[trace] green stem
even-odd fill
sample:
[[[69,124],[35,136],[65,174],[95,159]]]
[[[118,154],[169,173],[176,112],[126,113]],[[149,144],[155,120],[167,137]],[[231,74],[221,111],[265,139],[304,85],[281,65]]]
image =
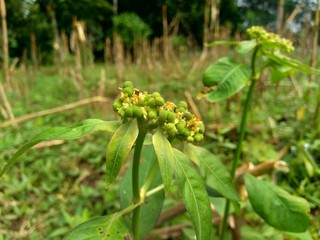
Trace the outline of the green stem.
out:
[[[247,122],[247,115],[248,117],[249,108],[252,97],[256,83],[259,78],[259,76],[256,72],[255,61],[256,63],[256,57],[260,47],[256,47],[252,55],[251,62],[251,83],[245,100],[240,127],[237,146],[233,161],[230,175],[233,179],[239,161],[242,149],[242,145],[244,138]],[[224,239],[224,235],[227,227],[227,220],[229,212],[230,204],[230,200],[226,198],[226,202],[224,214],[221,231],[220,239],[222,240]]]
[[[139,239],[140,217],[140,213],[141,209],[140,205],[142,198],[141,200],[139,181],[139,169],[141,152],[143,144],[146,134],[146,132],[140,129],[136,142],[133,159],[132,176],[132,180],[133,200],[133,204],[138,206],[134,209],[133,213],[132,222],[132,228],[134,239],[137,240]]]
[[[158,162],[156,161],[155,161],[151,170],[144,184],[141,189],[141,194],[142,200],[146,195],[146,193],[150,186],[159,168]]]

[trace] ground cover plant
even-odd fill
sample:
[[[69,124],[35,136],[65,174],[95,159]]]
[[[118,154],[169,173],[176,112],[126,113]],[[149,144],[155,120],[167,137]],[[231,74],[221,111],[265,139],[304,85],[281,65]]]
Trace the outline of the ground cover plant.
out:
[[[119,189],[123,189],[123,191],[120,191],[120,200],[119,202],[118,198],[110,193],[111,192],[116,189],[117,190],[118,188],[117,181],[113,182],[108,188],[106,191],[98,191],[91,186],[88,186],[90,183],[88,185],[86,184],[83,185],[80,189],[82,197],[79,197],[78,200],[75,196],[73,200],[72,198],[72,203],[68,203],[71,205],[76,205],[78,205],[75,211],[75,213],[71,212],[71,213],[66,211],[66,209],[62,209],[64,210],[63,217],[68,223],[68,225],[64,224],[61,223],[61,230],[57,225],[55,230],[50,237],[53,239],[66,234],[72,227],[81,223],[95,216],[93,215],[95,214],[91,214],[91,209],[92,209],[96,208],[91,205],[101,204],[100,205],[98,208],[99,208],[101,212],[101,215],[111,214],[108,216],[112,216],[112,214],[115,210],[116,211],[121,208],[122,209],[126,209],[125,211],[130,210],[138,205],[141,206],[141,219],[144,219],[147,217],[155,218],[160,213],[157,213],[157,210],[160,211],[159,209],[162,204],[161,205],[162,200],[162,196],[159,195],[163,194],[163,191],[161,189],[161,173],[159,172],[155,174],[154,179],[150,185],[150,189],[146,190],[148,192],[144,193],[147,195],[145,199],[144,200],[144,204],[133,204],[132,199],[133,195],[131,191],[131,180],[133,176],[132,171],[131,167],[128,171],[127,169],[125,176],[123,178],[123,182],[121,179],[121,184],[119,187]],[[95,167],[98,169],[100,169],[105,166],[102,166],[102,162],[104,162],[104,160],[91,158],[90,156],[86,155],[85,150],[89,145],[88,143],[83,147],[84,149],[78,147],[75,145],[79,145],[78,142],[74,142],[71,150],[75,150],[74,151],[72,154],[67,151],[69,150],[66,150],[62,149],[62,154],[60,153],[60,149],[51,151],[51,152],[46,150],[46,151],[40,153],[36,153],[35,156],[31,156],[27,157],[27,163],[24,168],[22,164],[18,166],[22,166],[20,172],[24,172],[22,173],[24,174],[18,173],[19,177],[15,183],[20,187],[17,188],[23,189],[24,186],[30,189],[32,189],[31,192],[32,193],[36,192],[37,190],[33,188],[30,187],[30,180],[27,179],[28,171],[32,177],[32,171],[31,173],[30,168],[34,171],[38,171],[36,166],[40,166],[40,170],[41,169],[46,167],[47,168],[45,172],[43,174],[43,179],[40,178],[35,181],[45,182],[44,184],[43,182],[44,188],[45,189],[47,189],[48,193],[47,195],[51,195],[52,192],[52,198],[47,202],[51,202],[49,206],[53,206],[55,204],[54,201],[54,195],[58,195],[58,199],[63,200],[63,194],[67,191],[65,190],[59,190],[59,184],[61,183],[58,181],[62,179],[61,172],[58,171],[51,174],[49,169],[52,169],[52,165],[55,165],[53,164],[58,162],[57,161],[53,162],[53,161],[50,163],[46,161],[46,165],[40,165],[40,163],[30,164],[31,161],[32,163],[32,158],[38,159],[37,158],[43,159],[47,159],[44,157],[54,154],[54,153],[52,152],[57,152],[55,154],[57,154],[55,158],[61,158],[61,161],[66,165],[62,167],[65,171],[69,171],[71,172],[70,175],[79,173],[80,172],[77,163],[82,164],[83,164],[84,161],[80,162],[76,161],[76,164],[72,164],[70,159],[68,158],[72,158],[71,156],[75,156],[78,155],[78,151],[82,156],[82,157],[86,159],[86,158],[90,159],[89,162],[90,163],[86,163],[85,168],[90,167],[89,168],[95,173],[91,175],[95,175],[96,172],[94,172]],[[230,190],[228,195],[228,191],[222,187],[220,185],[220,189],[219,190],[219,186],[216,185],[217,179],[213,179],[214,176],[210,175],[212,174],[208,174],[208,168],[214,167],[209,165],[207,167],[206,165],[208,164],[203,164],[203,162],[206,163],[206,160],[198,160],[200,159],[196,157],[198,156],[192,153],[199,151],[199,155],[201,155],[201,159],[203,159],[207,158],[202,156],[210,155],[208,157],[208,163],[210,158],[210,164],[215,164],[219,164],[219,160],[216,158],[218,157],[213,155],[209,152],[208,154],[207,150],[198,148],[189,144],[186,144],[186,147],[184,148],[180,142],[181,140],[177,142],[177,141],[173,135],[175,135],[175,134],[170,135],[169,132],[176,133],[175,129],[171,127],[173,126],[171,125],[167,125],[171,122],[167,122],[167,119],[165,120],[162,131],[164,131],[166,136],[168,137],[168,141],[175,146],[181,150],[181,149],[185,149],[188,157],[192,159],[194,163],[202,163],[200,166],[199,171],[200,169],[200,174],[205,180],[205,186],[209,196],[209,200],[213,203],[212,196],[216,199],[214,200],[218,199],[216,198],[223,199],[222,196],[226,197],[234,200],[231,202],[237,202],[237,200],[233,198],[235,198],[235,196],[230,196],[230,191],[232,192],[234,190]],[[93,148],[92,145],[94,145],[94,148],[100,149],[96,151],[100,154],[98,154],[96,155],[105,154],[103,153],[105,150],[105,141],[108,141],[111,134],[113,134],[120,125],[122,122],[114,122],[109,124],[105,124],[104,126],[104,122],[102,122],[98,120],[99,121],[92,121],[94,122],[87,121],[89,122],[84,122],[84,124],[75,126],[70,128],[64,128],[68,131],[73,132],[73,129],[77,129],[81,128],[85,129],[85,132],[91,130],[93,131],[94,129],[87,129],[87,127],[94,125],[98,127],[95,130],[99,129],[99,130],[103,129],[104,130],[109,130],[112,132],[106,136],[105,135],[105,131],[98,133],[100,135],[94,135],[94,136],[98,136],[99,140],[100,138],[103,140],[100,140],[91,145],[89,148]],[[142,148],[142,153],[141,153],[143,161],[142,159],[142,161],[139,168],[141,168],[139,172],[140,177],[138,178],[141,180],[139,185],[142,187],[144,186],[146,189],[146,185],[143,185],[144,182],[147,182],[148,176],[148,172],[152,170],[153,169],[153,165],[157,160],[157,156],[154,150],[153,145],[152,136],[148,135],[147,134],[146,139],[144,142],[144,146]],[[126,228],[131,228],[132,224],[133,225],[130,221],[130,217],[128,220],[128,213],[125,214],[125,220],[123,220],[115,221],[115,224],[119,224],[120,225],[119,229],[123,229],[125,233],[128,229]],[[126,111],[120,111],[119,113],[123,118],[124,123],[130,122],[134,117],[133,116],[133,110],[134,110],[138,110],[137,109],[131,109],[131,110],[127,110],[127,113],[126,112]],[[66,120],[62,120],[61,123],[56,122],[59,121],[53,117],[54,118],[50,119],[52,118],[45,120],[45,123],[41,123],[42,120],[39,120],[39,122],[35,124],[43,125],[42,126],[47,123],[52,121],[53,123],[53,125],[66,125],[64,121]],[[28,212],[27,205],[24,206],[20,208],[22,209],[18,209],[18,207],[15,207],[15,213],[22,218],[24,218],[25,211],[26,212]],[[146,220],[148,222],[150,221],[150,226],[141,226],[140,233],[141,234],[143,235],[147,233],[150,229],[147,229],[152,225],[151,223],[152,221],[148,218],[148,220]],[[109,220],[102,218],[98,218],[100,219],[96,219],[96,222],[89,222],[86,224],[95,224],[95,223],[99,224],[101,223],[100,220],[102,221],[102,224],[107,224],[105,223]],[[169,84],[167,83],[164,88],[166,90],[171,87],[176,91],[178,89],[179,91],[179,87],[178,84],[174,85],[173,87]],[[169,189],[169,194],[167,193],[168,196],[171,193],[170,191],[172,191],[170,189],[177,185],[178,181],[176,179],[176,182],[173,182],[171,187]],[[103,186],[99,189],[103,189],[105,185],[105,181],[103,180],[99,182],[99,186]],[[80,113],[78,117],[73,117],[72,121],[77,121],[77,119],[82,118],[82,115],[80,110]],[[153,202],[156,207],[157,205],[156,210],[149,211],[151,210],[147,208],[147,205],[150,204],[149,207],[151,208],[153,208]],[[6,180],[14,174],[11,172],[6,175],[6,178],[3,178],[5,182],[5,180]],[[189,234],[185,234],[185,235],[182,239],[186,238],[186,236],[190,236],[191,239],[194,235],[194,233],[189,233]],[[47,211],[47,206],[41,206],[41,210],[43,211]],[[235,114],[229,113],[229,112],[226,114],[230,115],[232,114],[234,118],[240,118]],[[79,228],[75,229],[75,231],[79,230],[80,229],[81,231],[81,227],[85,227],[84,228],[88,227],[88,225],[83,225]],[[212,145],[216,145],[216,142],[213,144],[206,142],[204,143],[210,146],[209,147]],[[261,229],[268,229],[264,232],[266,232],[270,231],[270,228],[267,228],[264,224],[264,228]],[[191,140],[195,141],[194,135],[192,136],[190,136],[189,140]],[[144,212],[151,212],[153,213],[148,215],[149,216],[144,216],[146,215]],[[299,216],[306,216],[306,214],[304,214],[306,209],[305,208],[302,212],[304,213]],[[75,135],[71,136],[69,135],[70,138],[74,137],[78,137],[81,135]],[[89,137],[88,141],[89,143],[91,139],[92,141],[93,136],[90,136]],[[226,176],[228,176],[229,175],[224,169],[223,171]],[[127,94],[131,92],[131,91],[132,90],[128,89],[126,90]],[[235,209],[236,212],[237,210],[237,204],[233,205]],[[102,227],[101,230],[101,234],[105,234],[105,233]],[[152,189],[159,190],[158,192],[152,192]],[[258,221],[253,216],[254,221],[251,221],[255,223],[257,223],[255,221]],[[27,131],[31,131],[32,128],[33,130],[33,127],[29,126],[29,130]],[[19,195],[19,189],[16,189],[16,193]],[[54,174],[58,175],[58,179],[53,176]],[[180,133],[176,135],[178,136],[176,137],[181,138]],[[218,203],[214,202],[214,206],[218,206]],[[112,232],[112,234],[116,234],[114,235],[120,234],[116,232]],[[136,114],[140,115],[139,110],[138,111],[138,113],[135,111],[135,115]],[[248,226],[247,228],[243,228],[243,230],[248,231]],[[201,78],[196,78],[198,79],[193,79],[193,81],[199,80]],[[103,195],[103,199],[102,200],[99,194]],[[152,89],[152,87],[148,86],[148,90]],[[151,131],[151,132],[155,134],[155,129]],[[254,131],[254,136],[252,137],[256,138],[256,134]],[[122,87],[123,90],[129,86],[124,86],[126,87]],[[138,121],[137,122],[137,123],[139,131],[140,132]],[[219,169],[220,169],[220,164],[216,167]],[[133,117],[128,117],[128,116],[131,116],[131,111],[132,110],[132,116]],[[228,181],[230,181],[230,177],[227,177]],[[51,183],[50,180],[52,179],[53,184],[49,184]],[[71,186],[69,186],[68,185],[63,188],[67,188]],[[152,199],[153,197],[157,199],[157,201]],[[160,112],[155,111],[159,114],[159,118],[160,116]],[[104,173],[99,172],[99,175],[101,175]],[[304,239],[302,238],[306,236],[301,236],[300,239]],[[63,193],[60,195],[55,193],[59,192],[57,193]],[[109,193],[111,195],[107,196],[106,195],[108,194],[105,193]],[[19,196],[22,200],[23,198],[23,196]],[[115,106],[115,107],[117,111],[118,113],[117,106]],[[65,138],[69,137],[66,135],[64,135]],[[242,45],[247,45],[244,43],[240,44]],[[185,84],[185,82],[181,81],[181,83]],[[248,148],[252,148],[250,144]],[[212,159],[214,159],[213,163],[211,163]],[[248,219],[251,219],[252,217],[251,215]],[[91,167],[88,166],[91,166],[91,163],[94,165]],[[52,222],[54,221],[49,218],[48,220],[51,220]],[[261,221],[261,219],[259,223],[260,224],[262,225]],[[68,155],[68,156],[60,156],[62,155]],[[305,206],[305,203],[303,203],[301,204]],[[50,223],[50,221],[48,221],[48,226]],[[119,101],[115,104],[116,105],[119,103]],[[283,193],[278,193],[281,195],[284,193],[282,192]],[[89,195],[88,199],[85,198]],[[108,208],[108,210],[107,211],[104,209]],[[236,43],[236,45],[237,45],[241,43]],[[157,88],[159,88],[159,86],[154,87]],[[137,90],[137,94],[139,92],[141,92]],[[124,100],[120,100],[120,102],[122,101],[123,104],[123,101]],[[246,129],[250,131],[252,129]],[[223,134],[221,133],[221,136],[219,136],[220,138]],[[92,176],[92,178],[95,178],[95,176]],[[158,187],[159,185],[159,189],[155,189]],[[181,221],[185,221],[183,218]],[[100,226],[97,226],[96,230]],[[262,230],[260,229],[256,230],[258,231]],[[4,237],[6,237],[6,234],[4,234]],[[34,239],[37,239],[37,237],[34,237]],[[224,106],[223,103],[220,105]],[[177,125],[176,127],[176,128],[178,132]],[[146,159],[147,161],[148,164],[146,164]],[[139,85],[141,84],[137,85],[135,86],[141,86]],[[209,135],[209,131],[208,133],[207,137]],[[210,171],[211,173],[215,171]],[[92,197],[95,195],[97,197]],[[30,132],[29,135],[32,135]],[[45,136],[43,135],[42,135],[43,138]],[[222,170],[224,168],[222,167],[221,167]],[[166,204],[164,203],[163,203],[164,206]],[[99,215],[100,215],[100,213],[96,214]],[[21,138],[19,141],[21,142]],[[37,162],[41,162],[43,161],[39,161]],[[128,160],[126,163],[128,164]],[[35,199],[34,195],[33,198],[34,199]],[[121,206],[119,206],[120,204],[121,202]],[[252,235],[252,231],[251,229],[251,233]],[[71,187],[73,188],[75,188],[76,187]],[[114,204],[110,203],[113,202]],[[127,84],[131,85],[128,83],[127,83]],[[131,101],[128,102],[131,103]],[[120,107],[119,111],[121,109]],[[126,115],[126,114],[128,115],[127,117]],[[150,114],[151,116],[153,115],[151,114]],[[168,135],[166,134],[167,132],[168,134]],[[17,143],[14,144],[17,145]],[[304,149],[302,148],[301,148],[302,150]],[[61,163],[60,167],[62,165]],[[196,166],[198,165],[196,164],[195,164]],[[266,186],[269,187],[269,185]],[[273,189],[272,186],[271,189]],[[292,197],[288,198],[291,199],[291,198]],[[71,207],[72,209],[73,207],[71,206]],[[269,212],[268,210],[267,214]],[[117,219],[117,218],[118,217],[114,218]],[[109,221],[111,221],[110,218]],[[142,222],[145,221],[145,220],[142,221]],[[125,222],[125,224],[122,223]],[[187,229],[188,230],[187,228],[186,233],[187,233]],[[250,236],[249,233],[248,236]],[[225,236],[228,237],[228,236],[229,235]],[[184,105],[186,104],[181,104]],[[161,107],[163,106],[158,106]],[[281,111],[283,110],[282,108]],[[66,116],[65,119],[67,118]],[[148,122],[151,123],[153,122]],[[64,129],[59,129],[62,130]],[[197,142],[192,142],[195,143]],[[231,145],[233,144],[228,144]],[[134,147],[135,148],[136,144]],[[314,145],[313,148],[315,147]],[[71,155],[70,157],[69,154]],[[31,166],[33,165],[34,167]],[[160,169],[161,171],[161,166]],[[150,191],[151,188],[151,193]],[[259,191],[254,191],[257,192]],[[48,216],[50,213],[49,211],[49,213]],[[213,235],[215,234],[214,232]],[[126,117],[126,121],[125,119]],[[41,134],[40,137],[41,138]],[[201,166],[202,164],[202,168]],[[70,206],[69,207],[70,210]],[[60,230],[60,234],[59,232]]]

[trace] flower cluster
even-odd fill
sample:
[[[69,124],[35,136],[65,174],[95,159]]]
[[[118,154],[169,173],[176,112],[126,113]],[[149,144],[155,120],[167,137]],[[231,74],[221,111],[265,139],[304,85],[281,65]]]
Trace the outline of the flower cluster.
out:
[[[122,91],[120,97],[114,101],[113,108],[125,122],[126,121],[131,118],[137,118],[140,124],[150,132],[159,127],[171,138],[175,137],[181,140],[186,140],[192,142],[199,142],[205,137],[203,136],[204,130],[204,124],[195,115],[188,111],[188,106],[186,102],[180,101],[177,105],[172,102],[166,102],[158,92],[150,94],[141,91],[133,87],[133,83],[128,81],[123,84]]]
[[[290,52],[294,51],[293,43],[289,40],[288,39],[282,38],[278,35],[274,33],[267,32],[266,30],[261,27],[257,26],[250,27],[252,28],[247,29],[247,33],[251,39],[256,39],[257,42],[262,44],[265,48],[271,51],[275,51],[278,50],[286,52]]]

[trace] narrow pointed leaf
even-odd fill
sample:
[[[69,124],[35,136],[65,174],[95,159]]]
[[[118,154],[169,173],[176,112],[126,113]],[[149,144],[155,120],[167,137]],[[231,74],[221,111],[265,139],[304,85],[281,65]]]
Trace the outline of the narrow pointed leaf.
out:
[[[212,217],[209,199],[205,188],[204,183],[201,177],[193,166],[191,162],[185,154],[176,149],[173,149],[174,154],[175,158],[175,175],[178,187],[182,197],[182,199],[189,214],[191,218],[196,234],[198,240],[206,239],[210,239],[211,229],[211,221]]]
[[[130,228],[126,224],[122,217],[115,215],[110,216],[98,217],[85,222],[79,225],[72,230],[63,240],[95,240],[95,239],[100,240],[114,240],[125,239],[129,240],[133,238],[130,232]]]
[[[297,60],[286,56],[281,54],[280,52],[273,52],[271,53],[267,52],[263,52],[264,55],[281,65],[287,66],[292,68],[295,70],[303,72],[309,74],[311,74],[319,76],[320,74],[320,70],[315,69]]]
[[[245,184],[249,195],[249,199],[254,211],[270,225],[277,229],[283,231],[300,233],[298,232],[304,232],[307,230],[309,223],[309,218],[308,214],[309,210],[309,206],[306,200],[302,198],[295,196],[291,195],[282,189],[268,182],[261,181],[252,176],[247,174],[245,177]]]
[[[225,167],[216,156],[211,153],[211,152],[204,148],[195,146],[191,144],[187,144],[186,148],[186,152],[192,161],[196,163],[200,168],[200,172],[202,177],[206,179],[206,184],[210,187],[216,190],[225,197],[235,201],[241,201],[235,189],[230,175]]]
[[[38,143],[45,140],[52,140],[56,139],[67,140],[77,139],[97,131],[103,131],[114,132],[122,124],[118,121],[105,121],[97,119],[87,119],[75,125],[67,127],[58,127],[46,130],[37,135],[32,139],[21,147],[13,156],[7,163],[0,173],[0,177],[4,175],[8,170],[16,161],[19,157],[29,149]]]
[[[149,196],[141,206],[141,211],[140,222],[142,223],[140,231],[140,238],[143,239],[155,226],[157,222],[161,212],[165,196],[163,190],[162,190],[150,196]],[[144,148],[143,149],[141,154],[142,160],[140,164],[139,178],[140,188],[144,184],[154,164],[158,164],[156,156],[154,151],[153,146],[149,145]],[[132,165],[127,170],[125,175],[119,187],[119,191],[121,207],[123,209],[129,206],[132,202]],[[152,182],[150,186],[150,189],[154,188],[162,184],[161,176],[159,170],[154,177]]]
[[[239,91],[248,83],[249,79],[249,70],[242,64],[237,63],[226,57],[222,57],[214,63],[209,66],[205,71],[203,78],[203,85],[214,88],[207,94],[208,101],[212,102],[216,102],[221,101],[235,94]]]
[[[139,131],[137,124],[137,119],[133,119],[119,127],[112,137],[108,145],[106,153],[106,181],[107,187],[114,181],[118,174],[122,165],[126,159],[130,152],[137,138]]]
[[[173,163],[174,159],[172,147],[170,143],[167,139],[163,132],[162,132],[159,128],[153,136],[153,144],[158,161],[162,178],[164,185],[165,191],[168,191],[170,187],[172,180],[174,169]]]
[[[249,52],[256,47],[257,43],[255,39],[252,40],[242,41],[238,43],[236,47],[236,51],[241,54],[245,54]]]

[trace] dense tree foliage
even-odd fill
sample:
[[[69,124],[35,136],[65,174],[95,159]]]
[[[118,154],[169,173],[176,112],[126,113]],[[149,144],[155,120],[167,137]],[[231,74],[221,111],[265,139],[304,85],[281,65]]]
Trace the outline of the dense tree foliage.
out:
[[[10,46],[10,57],[21,57],[26,50],[28,53],[27,58],[30,54],[30,34],[34,33],[36,37],[37,41],[38,52],[41,53],[41,61],[46,62],[50,57],[52,50],[55,27],[59,33],[64,32],[70,36],[72,29],[72,20],[75,16],[78,20],[85,20],[88,39],[94,48],[95,52],[103,52],[104,40],[108,35],[110,38],[115,27],[119,30],[119,19],[112,20],[115,14],[112,0],[59,0],[55,1],[51,0],[7,0],[7,19],[9,32]],[[140,20],[132,22],[129,19],[130,28],[135,27],[131,24],[136,24],[137,30],[139,27],[151,29],[151,37],[162,36],[162,5],[167,5],[168,24],[178,15],[180,24],[179,33],[185,36],[190,34],[200,46],[202,41],[205,1],[191,0],[186,1],[182,0],[158,0],[152,1],[138,0],[134,1],[128,0],[118,0],[117,14],[128,13],[133,13],[137,16],[127,15]],[[273,28],[275,23],[278,4],[278,0],[265,1],[253,0],[225,0],[220,2],[219,11],[220,9],[219,20],[221,25],[228,25],[231,29],[233,34],[236,30],[243,30],[249,26],[256,25],[267,25]],[[296,0],[285,0],[285,16],[288,16],[300,1]],[[122,26],[126,23],[125,19],[120,18]],[[306,7],[310,5],[312,1],[307,1]],[[56,21],[56,27],[52,23]],[[113,25],[116,21],[117,26]]]

